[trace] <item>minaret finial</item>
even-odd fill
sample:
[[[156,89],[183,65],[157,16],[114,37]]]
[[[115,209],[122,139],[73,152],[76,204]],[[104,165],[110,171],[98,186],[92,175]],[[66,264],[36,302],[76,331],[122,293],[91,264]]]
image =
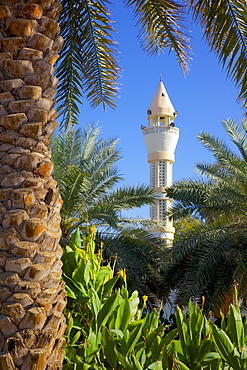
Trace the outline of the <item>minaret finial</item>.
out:
[[[162,81],[162,74],[160,74],[160,81]]]

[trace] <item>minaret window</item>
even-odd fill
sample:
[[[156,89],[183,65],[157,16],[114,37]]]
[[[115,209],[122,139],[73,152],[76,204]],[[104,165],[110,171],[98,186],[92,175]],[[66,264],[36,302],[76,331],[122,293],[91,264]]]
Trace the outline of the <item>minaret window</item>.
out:
[[[167,211],[167,202],[164,200],[160,200],[159,203],[159,220],[161,221],[165,220],[166,217],[165,214]]]
[[[151,187],[155,187],[155,171],[156,173],[155,168],[155,162],[151,162],[150,167],[150,185]]]
[[[155,219],[156,215],[155,214],[155,206],[151,206],[150,209],[150,217],[151,219]]]
[[[165,187],[166,185],[166,162],[164,161],[159,161],[158,166],[159,179],[159,183],[158,186],[161,187]]]

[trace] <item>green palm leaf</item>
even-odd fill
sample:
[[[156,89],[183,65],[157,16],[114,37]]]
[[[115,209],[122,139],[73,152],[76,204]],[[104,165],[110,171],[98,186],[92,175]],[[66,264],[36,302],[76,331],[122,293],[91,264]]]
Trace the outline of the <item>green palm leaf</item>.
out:
[[[180,232],[175,239],[174,246],[166,252],[166,257],[169,262],[165,270],[165,276],[167,283],[166,293],[168,294],[170,288],[178,288],[178,300],[184,304],[192,295],[200,299],[201,295],[205,295],[208,308],[221,307],[233,289],[234,281],[237,282],[241,298],[245,298],[247,290],[246,277],[247,261],[246,257],[247,237],[247,175],[246,170],[247,166],[246,157],[246,123],[242,122],[242,127],[231,120],[227,120],[223,125],[236,147],[236,153],[220,140],[206,133],[200,135],[199,138],[203,145],[213,153],[216,161],[211,165],[200,163],[196,165],[196,170],[203,176],[198,179],[187,179],[176,182],[173,187],[167,189],[167,195],[175,200],[173,207],[170,211],[169,215],[179,219],[188,216],[197,217],[202,224],[192,224],[191,228]]]
[[[246,103],[247,95],[247,30],[246,25],[247,5],[245,0],[227,0],[223,1],[219,0],[214,1],[198,0],[191,0],[190,2],[194,15],[195,19],[199,19],[205,36],[212,50],[215,51],[222,65],[225,66],[228,74],[240,89],[238,97],[243,103],[243,106]]]
[[[122,179],[119,175],[119,171],[115,164],[120,158],[120,152],[117,146],[118,139],[103,139],[99,137],[100,133],[100,128],[89,125],[84,130],[76,129],[71,129],[53,138],[52,143],[52,157],[55,167],[54,175],[59,184],[61,195],[64,201],[62,212],[62,225],[66,225],[66,235],[68,235],[68,226],[71,233],[74,228],[84,224],[86,219],[92,222],[107,224],[116,227],[121,218],[121,213],[125,210],[131,209],[145,205],[151,205],[154,201],[153,192],[148,187],[143,185],[115,188]]]
[[[90,125],[83,130],[71,128],[54,137],[52,141],[52,156],[55,166],[55,177],[60,188],[60,192],[64,202],[61,213],[62,245],[66,243],[75,229],[80,228],[84,233],[87,228],[88,223],[94,223],[99,231],[97,237],[99,247],[104,242],[104,252],[107,260],[111,260],[114,255],[118,255],[117,266],[129,269],[132,282],[139,281],[143,294],[150,290],[160,294],[164,285],[162,276],[160,275],[163,245],[161,240],[155,238],[146,230],[151,222],[135,219],[126,219],[122,212],[144,205],[150,205],[154,203],[154,192],[144,185],[128,186],[117,187],[122,178],[115,163],[120,159],[120,152],[117,146],[118,140],[114,139],[100,139],[100,128]]]
[[[61,35],[65,40],[65,44],[61,54],[61,58],[57,70],[57,75],[62,82],[59,86],[58,91],[58,106],[62,119],[61,126],[65,128],[76,123],[79,115],[79,105],[85,95],[92,107],[102,103],[104,108],[108,105],[113,108],[115,105],[114,99],[117,92],[117,82],[119,75],[119,69],[116,58],[117,57],[116,44],[113,38],[114,30],[112,23],[107,1],[99,1],[69,0],[62,1],[63,7],[63,11],[60,17]]]
[[[175,51],[178,60],[184,72],[187,73],[189,68],[188,69],[189,54],[191,49],[188,37],[186,33],[185,20],[186,9],[184,5],[181,5],[173,1],[165,0],[166,1],[156,0],[145,1],[139,0],[125,0],[126,4],[134,9],[134,14],[137,19],[137,23],[141,28],[139,33],[139,37],[141,40],[141,47],[149,54],[157,54],[164,51],[166,48]]]

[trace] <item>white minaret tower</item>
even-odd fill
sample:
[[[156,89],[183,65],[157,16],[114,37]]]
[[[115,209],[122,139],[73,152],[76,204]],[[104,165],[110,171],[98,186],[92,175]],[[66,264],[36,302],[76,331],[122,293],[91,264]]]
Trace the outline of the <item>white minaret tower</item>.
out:
[[[155,205],[150,208],[150,218],[157,221],[162,227],[162,231],[154,234],[167,241],[167,245],[171,244],[173,240],[175,230],[172,221],[165,216],[165,212],[171,207],[172,200],[166,197],[165,188],[172,185],[172,165],[175,160],[175,151],[179,136],[179,129],[174,126],[174,121],[177,115],[164,86],[164,85],[161,79],[160,83],[147,112],[148,123],[148,127],[142,126],[141,125],[148,154],[148,162],[150,165],[150,187],[155,189],[156,201]]]

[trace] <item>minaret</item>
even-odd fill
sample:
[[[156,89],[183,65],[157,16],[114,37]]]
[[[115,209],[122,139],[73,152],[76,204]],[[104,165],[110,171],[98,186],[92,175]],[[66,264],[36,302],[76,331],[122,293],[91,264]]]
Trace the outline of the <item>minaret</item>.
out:
[[[165,212],[172,206],[172,200],[166,197],[165,188],[172,185],[172,165],[175,160],[175,151],[179,136],[179,129],[174,126],[174,121],[177,115],[164,86],[164,85],[161,79],[158,88],[147,111],[148,127],[142,126],[141,125],[148,154],[148,162],[150,165],[150,187],[155,189],[156,200],[155,205],[150,208],[150,218],[159,222],[162,226],[161,232],[154,234],[167,241],[167,245],[171,244],[173,240],[175,230],[172,221],[165,216]]]

